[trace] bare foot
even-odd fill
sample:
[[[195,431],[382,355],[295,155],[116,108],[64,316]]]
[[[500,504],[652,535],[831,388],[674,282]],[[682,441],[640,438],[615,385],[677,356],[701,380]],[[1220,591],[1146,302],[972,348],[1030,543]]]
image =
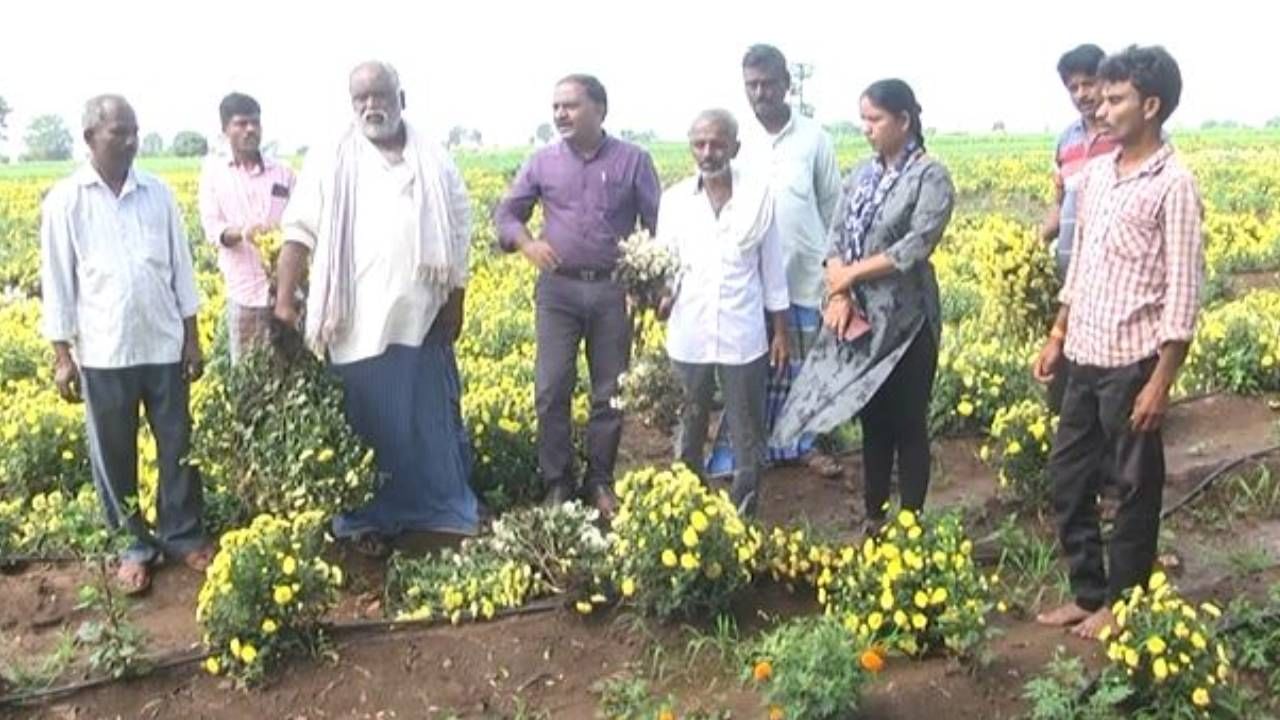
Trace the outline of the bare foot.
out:
[[[131,561],[121,561],[116,574],[116,586],[119,591],[128,596],[140,595],[149,589],[151,582],[151,570],[146,563]]]
[[[1087,639],[1099,639],[1104,629],[1113,628],[1115,623],[1115,618],[1110,608],[1103,607],[1090,615],[1071,630],[1072,634]]]
[[[215,553],[215,548],[211,545],[206,545],[186,555],[182,558],[183,562],[190,568],[198,572],[204,572],[211,562]]]
[[[1068,627],[1081,622],[1090,617],[1093,613],[1081,607],[1075,603],[1070,603],[1052,610],[1038,614],[1035,620],[1041,624],[1056,627]]]

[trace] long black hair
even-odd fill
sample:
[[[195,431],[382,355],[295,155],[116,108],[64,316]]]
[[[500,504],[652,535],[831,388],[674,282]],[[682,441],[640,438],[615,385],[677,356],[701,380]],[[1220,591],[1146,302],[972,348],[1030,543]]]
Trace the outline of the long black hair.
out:
[[[922,111],[910,86],[900,79],[891,78],[874,82],[864,91],[863,96],[876,106],[894,115],[907,114],[910,120],[909,130],[921,150],[925,147],[924,135],[920,117]]]

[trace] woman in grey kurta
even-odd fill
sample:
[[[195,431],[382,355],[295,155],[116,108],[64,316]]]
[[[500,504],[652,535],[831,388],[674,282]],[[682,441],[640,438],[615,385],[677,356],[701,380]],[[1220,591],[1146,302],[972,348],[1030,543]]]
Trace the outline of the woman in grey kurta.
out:
[[[869,524],[881,523],[887,510],[894,459],[898,462],[902,507],[918,510],[923,507],[929,479],[930,460],[927,420],[941,329],[939,289],[929,258],[942,236],[951,215],[955,191],[945,166],[925,153],[917,102],[909,86],[899,80],[882,80],[870,86],[860,99],[864,131],[875,155],[849,173],[831,230],[831,249],[826,265],[827,294],[822,333],[809,355],[775,427],[772,442],[782,444],[804,433],[823,433],[857,415],[862,423],[866,511]]]

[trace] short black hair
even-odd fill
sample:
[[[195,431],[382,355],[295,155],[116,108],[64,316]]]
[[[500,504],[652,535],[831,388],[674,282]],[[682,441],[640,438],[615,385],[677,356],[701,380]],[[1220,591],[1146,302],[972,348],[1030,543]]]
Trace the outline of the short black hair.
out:
[[[1072,75],[1079,74],[1090,76],[1097,76],[1100,63],[1106,57],[1105,52],[1098,46],[1094,44],[1082,44],[1063,54],[1058,61],[1057,71],[1064,85]]]
[[[1099,67],[1098,75],[1105,82],[1130,82],[1138,92],[1141,98],[1156,97],[1160,100],[1158,116],[1161,123],[1167,121],[1179,104],[1182,88],[1182,79],[1177,61],[1161,46],[1140,47],[1133,45],[1120,52],[1106,57]]]
[[[224,130],[233,117],[237,115],[248,116],[261,114],[260,104],[252,97],[246,94],[238,92],[232,92],[224,97],[219,106],[219,110],[222,127]]]
[[[769,71],[777,74],[790,83],[790,77],[787,62],[783,53],[774,46],[766,44],[756,44],[749,47],[744,55],[742,63],[743,70],[749,67]]]
[[[564,77],[556,84],[574,83],[583,88],[589,99],[601,106],[607,116],[608,102],[606,89],[599,79],[592,75],[581,73],[575,73]]]
[[[903,79],[891,78],[873,82],[862,94],[875,106],[894,115],[907,114],[909,118],[909,129],[915,142],[923,149],[925,145],[924,135],[920,116],[922,110],[911,87]]]

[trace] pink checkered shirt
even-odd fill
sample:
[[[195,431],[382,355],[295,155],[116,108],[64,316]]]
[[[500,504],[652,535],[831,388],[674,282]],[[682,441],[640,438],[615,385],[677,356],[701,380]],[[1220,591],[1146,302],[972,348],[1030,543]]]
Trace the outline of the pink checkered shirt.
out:
[[[1165,144],[1133,174],[1121,179],[1116,169],[1120,151],[1094,159],[1083,172],[1074,255],[1059,300],[1070,307],[1064,354],[1077,364],[1108,368],[1121,367],[1152,357],[1166,341],[1189,342],[1193,337],[1204,274],[1202,231],[1203,207],[1194,177],[1179,161],[1171,145]]]
[[[238,305],[264,308],[269,304],[269,283],[258,248],[249,242],[241,242],[231,247],[224,247],[219,240],[227,228],[238,229],[251,224],[278,225],[295,183],[294,172],[286,165],[264,158],[262,166],[249,169],[239,166],[229,157],[209,158],[203,168],[199,188],[199,210],[206,238],[218,247],[218,263],[227,285],[227,296]]]

